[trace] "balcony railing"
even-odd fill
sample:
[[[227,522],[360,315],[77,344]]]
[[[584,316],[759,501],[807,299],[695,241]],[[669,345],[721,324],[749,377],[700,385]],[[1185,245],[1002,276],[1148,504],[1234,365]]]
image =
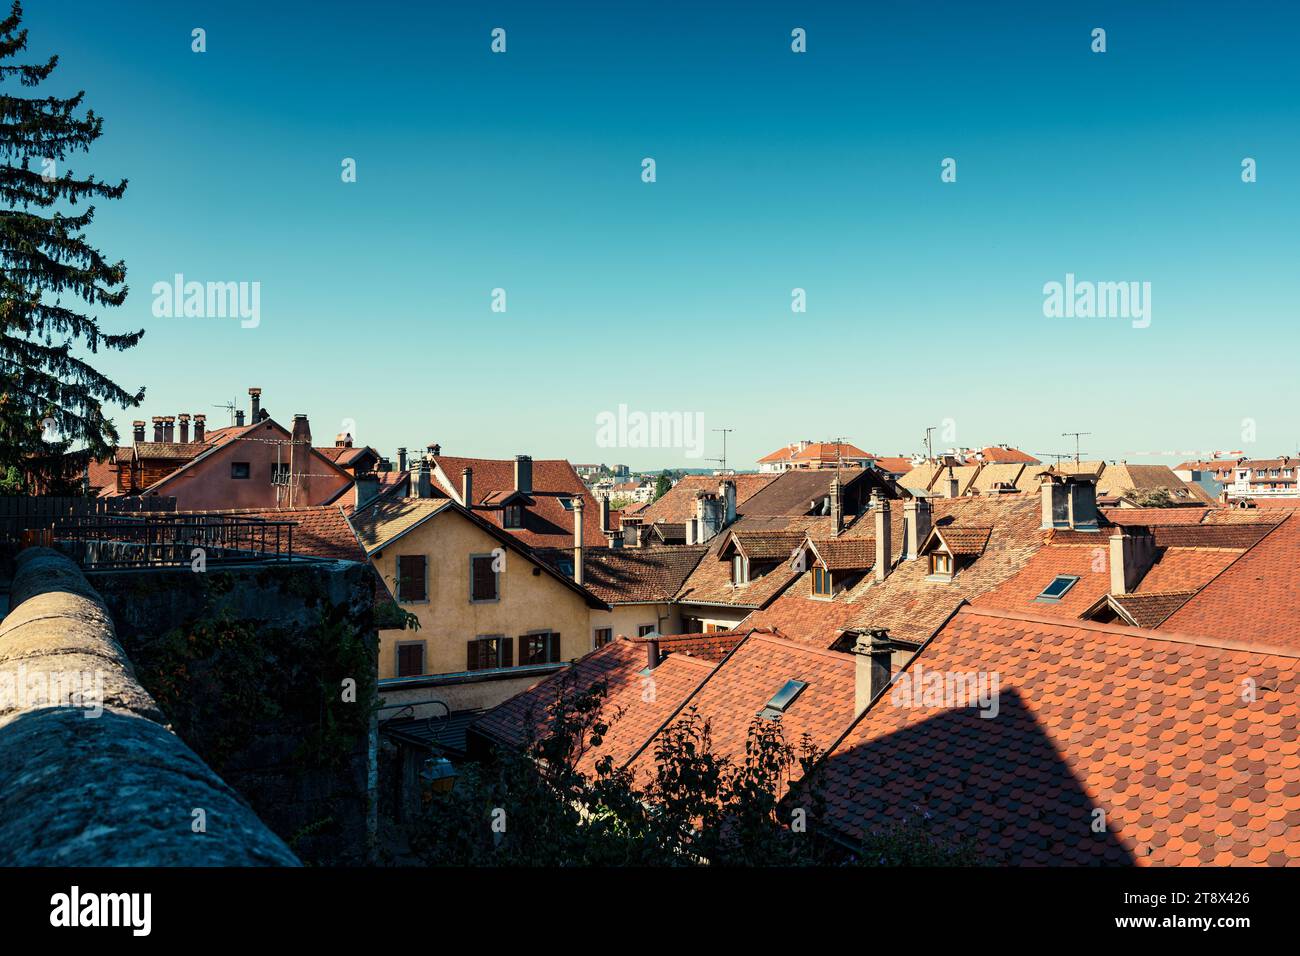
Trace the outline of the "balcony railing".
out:
[[[49,530],[52,541],[72,546],[72,554],[85,569],[172,566],[191,566],[200,559],[204,564],[286,560],[293,557],[293,521],[270,520],[229,514],[167,513],[147,513],[134,515],[114,515],[72,516],[54,520]]]

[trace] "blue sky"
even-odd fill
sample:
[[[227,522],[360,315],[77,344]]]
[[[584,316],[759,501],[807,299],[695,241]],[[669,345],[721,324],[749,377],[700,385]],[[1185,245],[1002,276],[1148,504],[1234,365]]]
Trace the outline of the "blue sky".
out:
[[[1074,450],[1062,431],[1090,431],[1084,454],[1147,461],[1138,451],[1234,449],[1271,455],[1298,449],[1300,65],[1291,48],[1300,14],[1291,3],[998,3],[768,3],[100,3],[28,1],[32,50],[61,54],[51,92],[86,90],[88,103],[105,117],[105,137],[72,168],[131,180],[124,200],[101,205],[92,236],[108,256],[126,259],[132,295],[103,324],[148,329],[141,346],[100,361],[125,387],[148,386],[144,407],[115,416],[125,436],[132,417],[205,411],[216,425],[254,384],[277,419],[308,411],[319,444],[351,418],[359,439],[386,452],[439,440],[447,454],[556,457],[646,466],[707,466],[675,449],[597,448],[596,415],[616,409],[702,413],[705,428],[730,427],[729,458],[739,468],[790,439],[845,436],[879,455],[916,451],[924,428],[949,421],[956,444],[1012,443],[1038,453]],[[178,272],[192,280],[261,282],[261,322],[153,317],[151,287]],[[1044,318],[1042,286],[1069,273],[1095,281],[1151,282],[1151,320]],[[507,53],[490,53],[491,28],[507,30]],[[790,52],[792,28],[806,28],[808,53]],[[1258,183],[1241,183],[1242,158],[1257,159]],[[1090,52],[1092,28],[1107,29],[1107,53]],[[790,311],[792,288],[807,290],[807,313]],[[939,181],[944,157],[957,159],[957,182]],[[207,30],[207,53],[191,52],[192,28]],[[641,182],[642,158],[656,159],[657,183]],[[340,181],[343,158],[357,160],[357,183]],[[506,289],[507,313],[490,311],[492,289]],[[1255,421],[1256,442],[1243,442],[1242,419]]]

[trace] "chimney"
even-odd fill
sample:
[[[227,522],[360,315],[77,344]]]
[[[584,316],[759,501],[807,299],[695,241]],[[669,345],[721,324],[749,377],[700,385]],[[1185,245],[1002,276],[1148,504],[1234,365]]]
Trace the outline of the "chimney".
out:
[[[206,433],[206,415],[197,413],[194,417],[194,441],[201,443],[205,441]]]
[[[235,412],[236,427],[244,427],[245,423],[245,412],[241,409],[237,409]]]
[[[730,526],[736,519],[736,486],[734,480],[726,479],[719,483],[719,497],[723,504],[723,527]]]
[[[582,496],[577,496],[573,502],[574,528],[574,581],[580,586],[584,584],[583,550],[583,523],[584,501]],[[530,471],[531,469],[531,459],[528,459]],[[517,468],[519,459],[516,458]]]
[[[942,489],[945,497],[950,499],[958,497],[960,483],[950,465],[946,476],[942,481]]]
[[[291,507],[298,503],[299,494],[306,500],[302,503],[310,504],[310,481],[308,464],[311,454],[312,438],[308,418],[305,413],[296,413],[293,417],[290,450],[290,470],[289,503]]]
[[[145,431],[146,423],[142,420],[137,420],[132,422],[133,428],[133,441],[137,444],[144,442],[145,438]]]
[[[838,476],[831,480],[830,491],[830,508],[833,530],[833,534],[837,536],[843,531],[843,518],[841,494],[841,485]]]
[[[718,534],[722,529],[722,516],[725,505],[716,495],[705,492],[698,492],[696,499],[696,527],[695,544],[705,544]]]
[[[516,455],[514,467],[515,490],[522,493],[531,495],[533,490],[533,462],[531,457],[527,455]]]
[[[877,489],[873,494],[871,503],[875,524],[875,550],[874,577],[877,582],[883,582],[890,572],[892,553],[890,505]]]
[[[178,415],[179,431],[179,442],[183,444],[189,443],[189,432],[190,414],[183,414]]]
[[[436,457],[440,456],[440,444],[434,443],[427,447],[428,452],[432,457]]]
[[[653,671],[660,664],[660,646],[657,638],[650,638],[645,641],[647,652],[647,671]]]
[[[1043,474],[1040,487],[1042,529],[1065,529],[1086,532],[1095,532],[1099,530],[1096,503],[1096,480],[1094,476],[1056,474],[1049,471]]]
[[[408,468],[408,453],[406,447],[400,447],[397,449],[398,461],[398,472],[405,472]]]
[[[163,441],[169,444],[174,442],[174,424],[175,420],[174,416],[163,416]]]
[[[474,502],[473,493],[473,472],[472,468],[467,467],[462,470],[462,501],[466,508],[471,508]],[[428,466],[424,463],[422,463],[422,469]]]
[[[251,411],[250,418],[250,422],[256,424],[260,419],[260,404],[261,388],[255,387],[251,387],[248,391],[250,398],[250,407]]]
[[[910,561],[919,559],[921,549],[930,533],[932,524],[932,507],[928,499],[923,497],[918,498],[914,497],[905,501],[904,507],[905,559]]]
[[[611,516],[610,504],[608,495],[600,497],[600,529],[602,533],[608,536],[610,530]]]
[[[1153,537],[1144,531],[1118,529],[1109,542],[1110,592],[1117,595],[1130,594],[1154,562],[1155,550]]]
[[[855,685],[855,717],[862,714],[868,707],[887,687],[891,679],[893,646],[886,629],[870,629],[866,636],[860,638],[853,650],[856,656]]]
[[[415,465],[415,473],[409,482],[408,497],[425,498],[432,498],[432,477],[428,462],[422,459]]]
[[[376,498],[379,492],[379,481],[377,475],[370,473],[364,473],[356,476],[354,480],[353,497],[354,511],[358,510]]]
[[[349,448],[353,446],[352,436],[348,433],[344,432],[336,435],[335,443],[335,447]]]
[[[153,443],[163,443],[163,416],[152,416],[153,432]]]

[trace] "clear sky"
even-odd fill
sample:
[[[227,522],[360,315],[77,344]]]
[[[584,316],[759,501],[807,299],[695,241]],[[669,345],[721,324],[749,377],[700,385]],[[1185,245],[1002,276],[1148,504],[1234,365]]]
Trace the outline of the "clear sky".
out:
[[[1084,455],[1174,462],[1138,452],[1232,450],[1271,455],[1297,451],[1300,400],[1300,61],[1294,46],[1300,8],[1289,2],[737,2],[127,2],[27,0],[32,50],[62,56],[50,91],[85,89],[106,133],[76,169],[131,180],[123,200],[102,204],[91,236],[110,258],[125,258],[132,295],[103,324],[148,329],[140,347],[100,362],[124,387],[148,386],[144,407],[114,416],[127,440],[133,417],[205,411],[214,425],[256,384],[275,418],[309,412],[317,444],[327,444],[346,418],[381,452],[438,441],[448,455],[557,457],[648,466],[708,466],[676,449],[597,447],[597,415],[618,410],[701,413],[705,430],[730,426],[729,463],[741,468],[787,440],[844,436],[878,455],[917,451],[925,426],[949,424],[950,446],[1008,442],[1037,453],[1074,450],[1064,431],[1086,431]],[[260,282],[260,325],[245,329],[233,318],[154,318],[152,286],[179,273],[188,280]],[[1151,282],[1150,327],[1119,318],[1045,318],[1043,286],[1073,273],[1081,280]],[[507,53],[490,52],[492,28],[506,29]],[[1258,182],[1242,183],[1242,158],[1257,160]],[[791,52],[793,28],[807,30],[807,53]],[[207,53],[191,52],[193,28],[206,29]],[[940,182],[944,158],[957,160],[957,182]],[[807,312],[791,312],[793,288],[806,289]],[[492,289],[506,289],[507,312],[491,311]],[[1091,52],[1093,28],[1106,29],[1106,53]],[[657,182],[642,182],[642,158],[655,158]],[[342,182],[343,159],[356,159],[357,182]],[[1242,420],[1254,420],[1255,443],[1243,441]]]

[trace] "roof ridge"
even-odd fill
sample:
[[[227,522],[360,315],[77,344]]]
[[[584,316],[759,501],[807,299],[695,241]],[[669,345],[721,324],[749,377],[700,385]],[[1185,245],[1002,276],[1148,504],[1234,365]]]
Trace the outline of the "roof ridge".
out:
[[[968,605],[958,611],[958,615],[970,615],[1051,625],[1055,627],[1067,627],[1096,632],[1214,648],[1218,649],[1270,655],[1300,660],[1300,650],[1201,635],[1192,635],[1073,619]]]
[[[752,634],[754,640],[767,643],[784,646],[830,658],[849,664],[857,665],[852,657],[843,653],[792,640],[792,639],[774,634],[767,630],[755,628]]]

